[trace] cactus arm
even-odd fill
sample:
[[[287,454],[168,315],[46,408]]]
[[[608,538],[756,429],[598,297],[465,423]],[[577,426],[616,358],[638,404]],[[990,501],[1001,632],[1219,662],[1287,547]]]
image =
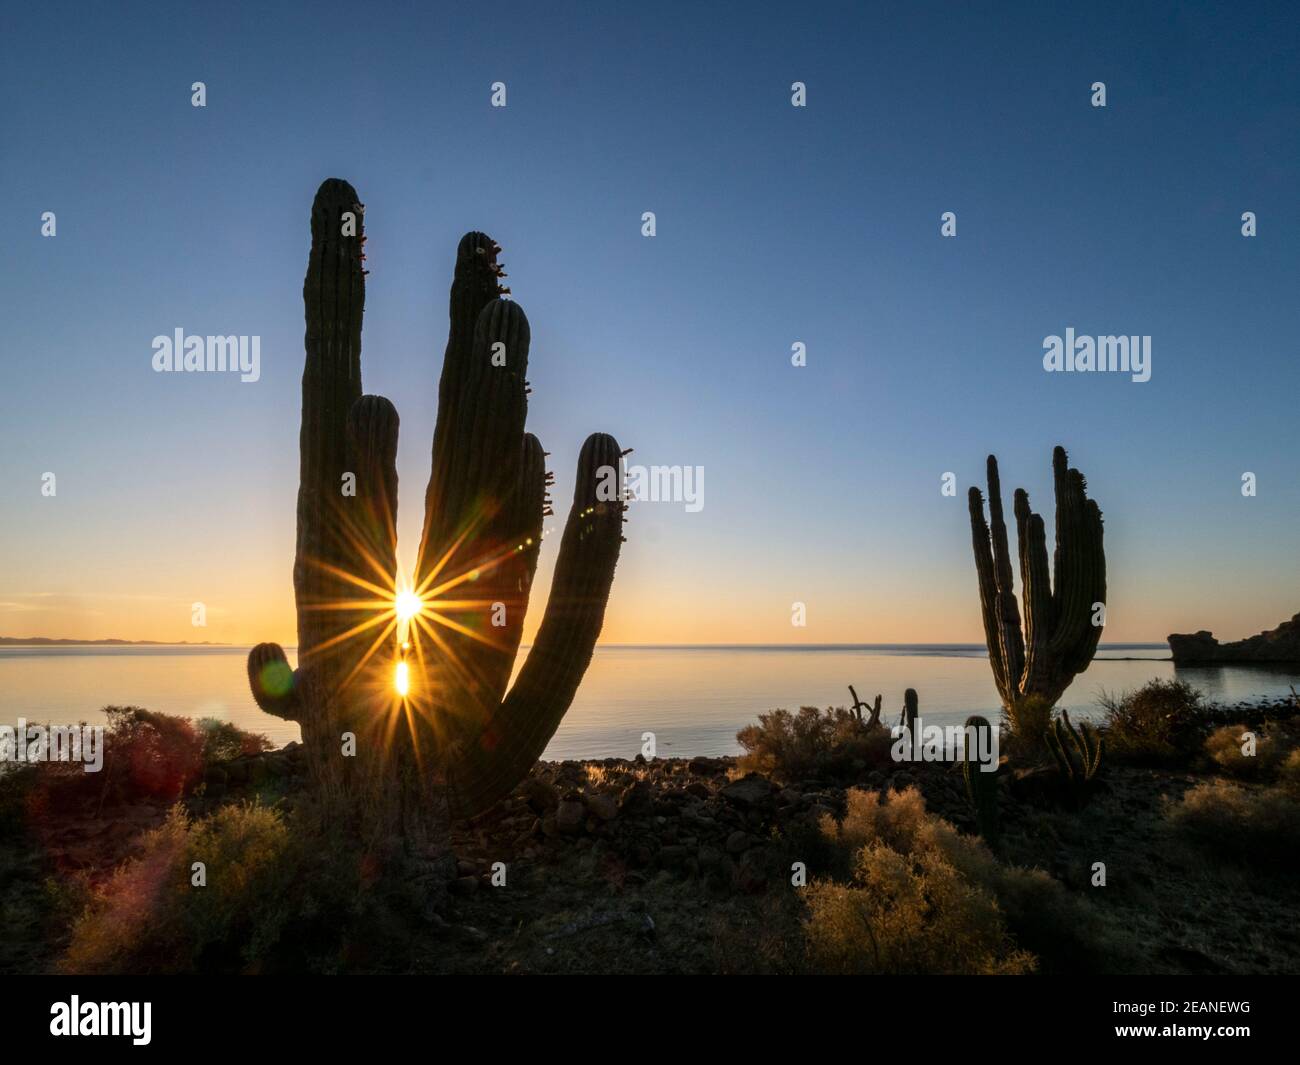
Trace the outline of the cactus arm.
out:
[[[622,491],[619,444],[610,435],[597,433],[588,438],[580,455],[573,503],[563,535],[547,607],[534,643],[508,696],[476,736],[462,745],[449,770],[449,789],[453,810],[463,813],[479,811],[509,792],[542,753],[567,710],[590,661],[601,628],[622,540]]]
[[[522,443],[522,457],[519,463],[517,482],[507,505],[509,510],[505,526],[514,531],[512,556],[506,562],[500,583],[509,600],[505,626],[500,637],[500,642],[508,660],[513,663],[521,642],[526,614],[539,557],[544,519],[548,506],[548,474],[545,468],[545,453],[534,434],[525,434]],[[497,694],[498,700],[503,696],[508,674]]]
[[[989,528],[984,516],[984,502],[979,488],[973,487],[969,490],[968,502],[979,591],[981,615],[990,662],[998,692],[1005,706],[1014,701],[1016,678],[1008,676],[1001,643],[998,621],[998,596]]]
[[[1053,631],[1053,604],[1043,519],[1031,511],[1027,493],[1019,488],[1015,494],[1015,511],[1020,545],[1026,652],[1024,669],[1019,681],[1019,690],[1027,692],[1040,691],[1047,679],[1049,659],[1047,652]]]
[[[484,369],[475,356],[474,343],[480,316],[486,307],[503,292],[498,279],[504,275],[497,258],[501,248],[486,234],[473,230],[459,241],[449,301],[449,332],[440,379],[430,478],[426,491],[424,525],[418,551],[415,578],[418,587],[441,562],[441,552],[455,542],[469,516],[456,504],[458,465],[466,461],[467,434],[472,431],[478,398],[469,384],[471,376]]]
[[[294,672],[289,666],[283,649],[276,643],[261,643],[251,649],[247,661],[247,669],[250,689],[256,703],[264,712],[281,719],[298,721],[302,711]]]
[[[303,289],[306,326],[300,440],[300,482],[297,506],[297,540],[294,573],[295,598],[298,605],[299,662],[316,666],[317,649],[347,628],[344,618],[318,607],[351,594],[331,568],[349,569],[349,548],[340,532],[339,514],[343,474],[347,473],[346,432],[348,413],[361,394],[360,349],[366,285],[360,260],[365,218],[355,189],[347,182],[332,178],[320,185],[311,212],[311,249]],[[355,217],[356,234],[344,235],[344,215],[350,211]],[[320,666],[337,673],[339,666],[328,653]]]
[[[1021,620],[1013,585],[1013,576],[1008,545],[1007,529],[1003,514],[1000,480],[996,457],[989,455],[987,461],[987,473],[989,496],[989,524],[994,562],[994,573],[997,589],[997,607],[998,629],[1004,664],[1009,683],[1014,686],[1019,680],[1024,668],[1024,642],[1021,629]]]

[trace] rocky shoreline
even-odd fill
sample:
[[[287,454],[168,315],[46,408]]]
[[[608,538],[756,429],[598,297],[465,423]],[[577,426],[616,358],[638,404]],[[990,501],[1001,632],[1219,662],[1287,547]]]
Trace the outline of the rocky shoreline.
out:
[[[346,971],[477,972],[790,972],[804,910],[791,869],[815,856],[825,819],[842,817],[852,787],[884,794],[917,788],[929,809],[967,834],[976,830],[959,767],[944,763],[861,765],[845,779],[778,780],[741,770],[735,757],[540,762],[509,796],[474,821],[450,823],[438,849],[404,860],[402,914],[387,936],[348,945],[343,963]],[[1140,956],[1115,963],[1144,973],[1293,972],[1300,966],[1300,936],[1288,931],[1300,906],[1300,886],[1228,868],[1207,868],[1171,838],[1163,811],[1214,773],[1164,770],[1112,763],[1085,810],[1062,810],[1040,768],[1005,769],[998,777],[1003,862],[1042,869],[1125,934]],[[161,799],[101,807],[91,797],[28,824],[35,846],[0,843],[0,887],[8,898],[33,899],[47,876],[102,878],[136,853],[143,833],[164,823],[170,803]],[[297,743],[281,749],[241,755],[208,769],[201,787],[183,801],[195,817],[253,798],[288,815],[306,798],[306,758]],[[0,971],[47,971],[59,943],[19,937],[0,947]],[[1206,724],[1258,723],[1296,710],[1287,704],[1258,704],[1205,710]],[[1091,869],[1100,857],[1111,879],[1103,892],[1091,883]]]
[[[1201,630],[1193,634],[1170,634],[1168,640],[1175,665],[1216,664],[1300,664],[1300,613],[1288,621],[1282,622],[1278,627],[1238,641],[1222,644],[1208,630]]]

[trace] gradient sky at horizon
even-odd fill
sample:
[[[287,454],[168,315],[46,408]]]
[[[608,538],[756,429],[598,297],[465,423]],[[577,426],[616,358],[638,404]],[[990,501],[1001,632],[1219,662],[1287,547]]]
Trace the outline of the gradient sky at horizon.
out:
[[[1118,4],[912,5],[808,4],[576,5],[66,5],[9,11],[3,40],[0,186],[9,214],[0,345],[0,635],[294,643],[292,567],[308,207],[322,178],[347,177],[366,203],[369,265],[363,368],[365,389],[392,397],[401,414],[401,557],[412,561],[428,469],[452,259],[461,232],[481,227],[502,243],[509,282],[532,322],[530,426],[550,452],[562,522],[580,442],[593,430],[612,431],[638,462],[704,466],[704,510],[635,505],[602,639],[611,643],[975,642],[982,638],[964,495],[995,451],[1006,490],[1023,485],[1050,522],[1050,448],[1064,443],[1106,515],[1110,643],[1204,628],[1239,639],[1300,611],[1297,342],[1300,332],[1300,18],[1294,5]],[[261,336],[262,380],[151,372],[151,338],[175,330]],[[1042,372],[1042,339],[1072,327],[1080,333],[1152,335],[1153,379]],[[555,553],[545,546],[527,636],[537,624]],[[940,238],[941,212],[957,212],[958,237]],[[507,83],[508,107],[489,107],[490,84]],[[57,212],[58,237],[40,236],[41,212]],[[808,107],[790,107],[794,80],[808,83]],[[208,627],[191,628],[191,602],[207,604]],[[1240,236],[1244,210],[1257,212],[1259,236]],[[207,108],[190,107],[193,81],[207,83]],[[640,236],[642,211],[657,213],[658,236]],[[1108,107],[1089,106],[1095,80],[1107,83]],[[808,627],[791,627],[792,602],[807,604]],[[807,343],[808,366],[789,365],[793,342]],[[41,497],[43,472],[57,473],[58,497]],[[1258,496],[1241,496],[1242,472],[1257,474]],[[957,474],[958,496],[940,495],[943,472]]]

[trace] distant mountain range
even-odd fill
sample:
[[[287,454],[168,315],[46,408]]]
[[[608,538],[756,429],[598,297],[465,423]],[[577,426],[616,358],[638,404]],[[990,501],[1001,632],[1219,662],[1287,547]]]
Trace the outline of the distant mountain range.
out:
[[[205,641],[192,643],[188,641],[164,641],[109,639],[90,640],[46,638],[42,637],[24,638],[6,637],[0,636],[0,646],[213,646],[228,646],[228,645]]]

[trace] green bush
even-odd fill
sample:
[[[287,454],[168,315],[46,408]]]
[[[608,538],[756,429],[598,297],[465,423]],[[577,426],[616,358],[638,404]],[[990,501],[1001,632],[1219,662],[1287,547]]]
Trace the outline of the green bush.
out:
[[[1105,712],[1105,739],[1108,753],[1116,759],[1161,764],[1173,764],[1188,761],[1200,751],[1202,734],[1202,694],[1184,682],[1154,679],[1136,691],[1117,696],[1103,693],[1099,701]]]

